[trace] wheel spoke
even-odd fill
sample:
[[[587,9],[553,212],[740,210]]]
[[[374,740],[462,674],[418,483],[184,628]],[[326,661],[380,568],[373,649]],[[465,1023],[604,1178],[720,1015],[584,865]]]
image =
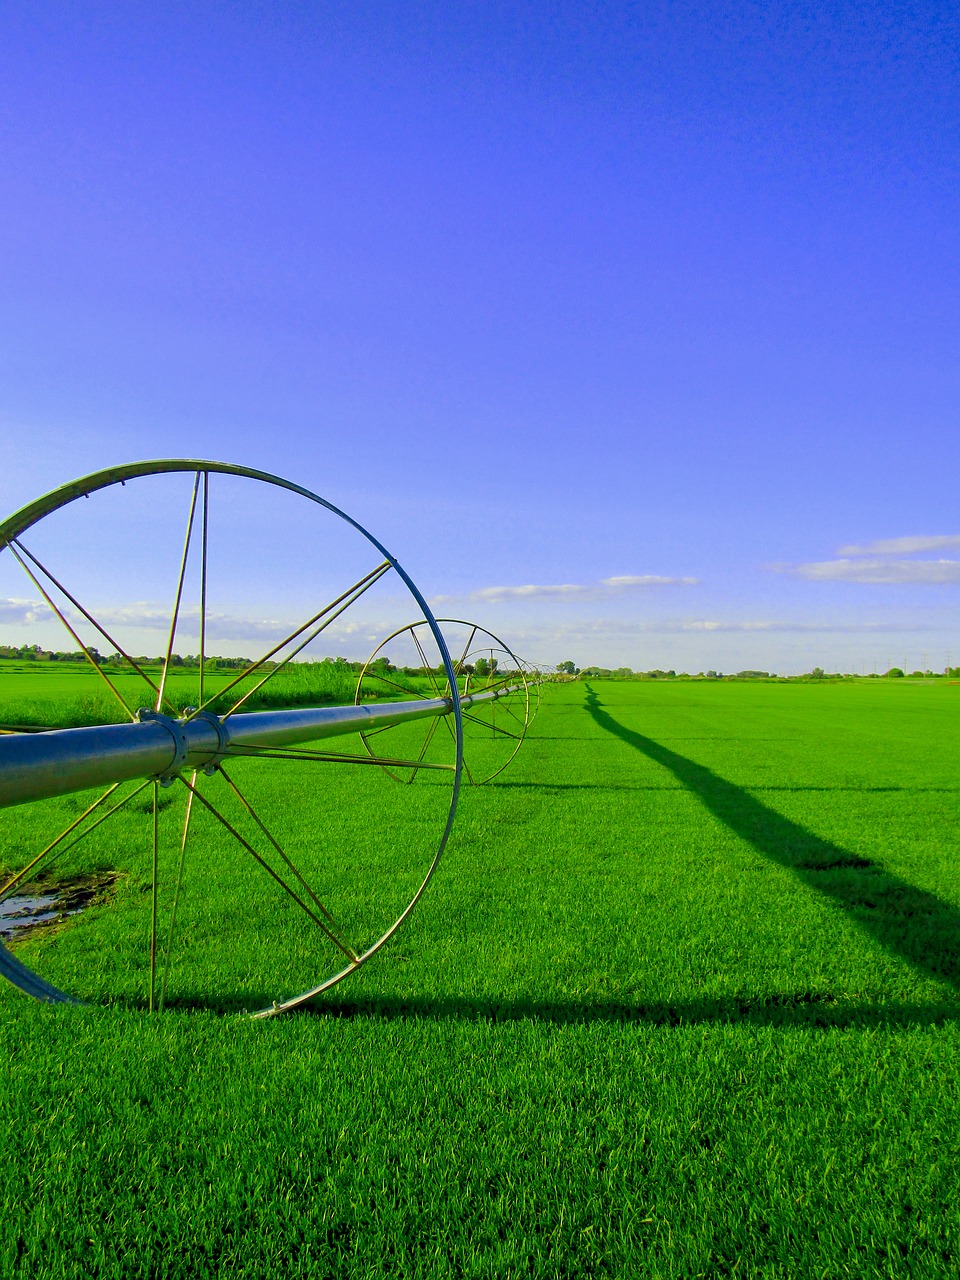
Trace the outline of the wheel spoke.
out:
[[[457,735],[455,729],[448,716],[445,716],[441,718],[450,735],[455,749],[457,745]],[[462,755],[462,767],[467,776],[468,781],[473,785],[474,781],[467,762],[466,755]]]
[[[501,702],[501,709],[510,715],[523,730],[527,728],[525,721],[516,714],[508,699]]]
[[[379,672],[368,673],[368,678],[378,680],[401,692],[413,695],[418,698],[422,698],[422,694],[418,690],[409,688],[391,680]]]
[[[178,778],[196,797],[200,802],[250,854],[291,898],[334,944],[342,953],[355,963],[358,959],[356,955],[302,900],[296,893],[240,833],[212,804],[202,793],[196,790],[179,773]]]
[[[360,596],[392,566],[387,565],[378,576],[353,594],[332,613],[316,626],[296,648],[286,655],[249,690],[245,693],[223,717],[224,720],[235,713],[251,696],[257,692],[286,666],[308,645],[338,618],[352,606]]]
[[[392,568],[391,561],[385,560],[361,579],[292,632],[232,680],[217,693],[205,701],[190,718],[198,714],[217,698],[222,696],[262,667],[278,652],[316,624],[320,619],[324,619],[308,637],[239,699],[222,718],[226,719],[237,711],[241,705],[360,597],[367,590]]]
[[[201,473],[197,472],[193,487],[181,562],[167,648],[161,675],[155,710],[159,712],[163,702],[163,696],[175,639],[187,565],[201,477]],[[151,1003],[154,993],[151,986]]]
[[[104,627],[53,574],[38,558],[29,551],[21,541],[14,539],[11,545],[15,545],[81,614],[146,683],[154,693],[158,693],[157,685],[135,660]]]
[[[248,747],[239,746],[227,749],[226,755],[233,758],[251,757],[269,759],[279,759],[332,762],[342,764],[352,764],[386,766],[455,772],[455,765],[400,758],[368,755],[364,756],[342,753],[311,751],[306,749],[286,748]]]
[[[165,1001],[172,955],[172,951],[185,861],[185,854],[191,819],[194,794],[192,790],[188,795],[181,841],[181,845],[171,915],[158,1008],[162,1010]],[[192,777],[192,787],[196,786],[198,770],[194,769]]]
[[[429,664],[425,653],[416,632],[416,624],[410,628],[410,632],[422,660],[423,666],[433,688],[435,692],[443,696],[433,670]]]
[[[368,739],[378,735],[398,728],[399,724],[391,723],[369,731],[365,729],[360,731],[361,738],[365,743]]]
[[[459,675],[465,662],[471,645],[478,629],[476,625],[473,625],[468,639],[464,647],[460,657],[454,667],[455,674]]]
[[[411,766],[411,774],[408,783],[412,783],[416,776],[417,770],[423,766],[424,757],[432,740],[438,726],[436,718],[429,724],[429,726],[422,746],[415,765]]]
[[[463,764],[463,769],[471,785],[475,785],[475,781],[470,770],[465,756],[464,755]]]
[[[96,800],[23,868],[8,880],[0,889],[0,902],[10,895],[13,889],[33,878],[30,874],[46,857],[92,813],[110,797],[123,784],[115,783],[102,795]],[[73,847],[74,841],[67,848]]]
[[[462,713],[464,719],[468,720],[486,729],[491,729],[494,734],[501,734],[516,740],[520,740],[519,735],[510,732],[490,722],[483,721],[476,716],[465,710]]]
[[[203,471],[202,523],[201,528],[201,570],[199,640],[199,681],[198,704],[203,705],[205,667],[206,616],[207,594],[208,511],[209,499],[209,472]]]
[[[495,691],[509,684],[513,680],[521,678],[515,673],[503,674],[500,679],[491,684],[482,686],[480,692],[487,693]]]
[[[136,716],[111,680],[105,674],[64,614],[57,606],[21,556],[16,545],[12,541],[8,544],[12,553],[41,594],[53,612],[61,621],[89,662],[122,706],[132,721],[136,721]]]
[[[154,1007],[156,967],[157,933],[158,852],[159,781],[153,780],[152,828],[152,880],[151,903],[150,960],[149,994],[148,1011],[152,1014]]]
[[[247,798],[242,794],[237,786],[221,766],[220,772],[224,780],[258,827],[306,891],[314,903],[326,918],[333,929],[340,929],[339,925],[325,905],[319,899],[305,878],[286,853],[255,811]]]

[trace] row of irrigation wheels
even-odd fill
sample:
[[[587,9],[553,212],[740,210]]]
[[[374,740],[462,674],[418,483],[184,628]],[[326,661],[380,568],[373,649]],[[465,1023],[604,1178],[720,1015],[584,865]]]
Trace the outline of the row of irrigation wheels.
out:
[[[82,670],[95,670],[102,697],[70,697],[78,663],[46,663],[35,681],[58,693],[70,717],[45,721],[42,709],[0,729],[0,804],[19,806],[0,827],[0,905],[74,885],[95,902],[71,930],[32,930],[12,950],[0,944],[0,972],[28,994],[48,1001],[111,1000],[129,1004],[236,1007],[264,1016],[297,1006],[329,989],[382,949],[409,916],[437,868],[450,834],[461,783],[480,785],[498,776],[516,755],[539,704],[538,674],[487,629],[459,619],[436,619],[411,578],[375,537],[337,507],[297,484],[250,468],[198,460],[161,460],[112,468],[61,487],[0,523],[0,597],[9,613],[29,627],[55,618]],[[353,704],[281,711],[297,657],[325,631],[328,640],[375,641],[353,694]],[[131,775],[132,761],[151,723],[163,725],[182,748],[162,774]],[[163,660],[157,669],[136,653],[163,632]],[[192,768],[187,745],[207,734],[217,746]],[[260,653],[238,665],[210,655],[243,645]],[[412,618],[377,641],[397,613]],[[267,724],[278,727],[265,746],[257,734]],[[92,728],[121,720],[127,730]],[[114,904],[96,903],[107,885]]]

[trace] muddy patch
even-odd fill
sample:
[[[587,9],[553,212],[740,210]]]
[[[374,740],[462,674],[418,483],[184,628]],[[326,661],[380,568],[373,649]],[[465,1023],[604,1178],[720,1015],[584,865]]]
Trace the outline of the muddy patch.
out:
[[[35,929],[58,924],[80,913],[94,903],[105,899],[118,878],[116,874],[108,873],[93,878],[73,880],[54,885],[46,885],[13,895],[0,902],[0,942],[7,943],[15,941]]]

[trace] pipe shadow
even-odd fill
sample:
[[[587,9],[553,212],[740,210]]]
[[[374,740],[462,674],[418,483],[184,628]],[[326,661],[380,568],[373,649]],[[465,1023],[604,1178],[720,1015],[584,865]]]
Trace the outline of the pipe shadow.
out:
[[[590,783],[583,784],[552,782],[514,782],[495,780],[483,784],[485,790],[514,789],[524,791],[541,791],[552,792],[575,791],[603,792],[610,791],[637,792],[673,792],[685,790],[680,784],[656,784]]]
[[[844,1002],[822,993],[801,992],[717,997],[676,1001],[640,1001],[636,1003],[605,1001],[502,1000],[496,997],[408,997],[374,996],[358,999],[320,999],[282,1014],[286,1018],[362,1020],[387,1019],[439,1021],[446,1020],[507,1023],[529,1021],[562,1025],[596,1023],[681,1027],[724,1024],[795,1027],[812,1029],[843,1028],[938,1026],[960,1023],[960,1008],[953,1002]],[[244,997],[185,997],[167,1000],[168,1011],[219,1013],[224,1016],[251,1013],[272,1003],[266,995],[256,998],[248,994]]]
[[[757,800],[753,795],[699,764],[626,727],[609,714],[588,683],[586,709],[598,725],[667,770],[697,796],[709,812],[763,856],[792,871],[805,884],[826,896],[882,947],[904,959],[923,974],[960,989],[960,912],[952,905],[885,870],[882,865],[820,837]]]
[[[960,794],[960,788],[887,785],[874,786],[841,784],[833,785],[771,785],[760,784],[745,789],[750,796],[756,793],[834,793],[847,792],[859,794],[900,793],[917,794]],[[497,779],[483,785],[490,789],[546,790],[551,791],[578,790],[591,791],[674,791],[687,789],[681,784],[652,784],[592,783],[581,784],[554,782],[526,782],[504,781]]]

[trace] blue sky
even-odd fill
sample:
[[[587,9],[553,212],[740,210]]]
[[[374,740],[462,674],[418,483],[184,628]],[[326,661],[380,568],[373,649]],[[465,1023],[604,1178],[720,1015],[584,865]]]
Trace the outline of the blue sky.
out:
[[[698,670],[856,668],[960,662],[956,606],[960,585],[958,300],[960,296],[960,13],[952,4],[208,4],[5,4],[0,17],[0,510],[10,511],[46,489],[111,463],[155,456],[207,456],[264,468],[301,482],[359,518],[395,553],[439,611],[477,618],[531,659]],[[21,640],[30,628],[12,620],[3,634]]]

